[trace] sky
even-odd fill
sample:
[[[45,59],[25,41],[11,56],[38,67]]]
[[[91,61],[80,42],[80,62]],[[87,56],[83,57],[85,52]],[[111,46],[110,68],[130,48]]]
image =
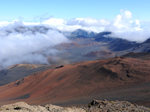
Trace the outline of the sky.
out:
[[[0,0],[0,62],[0,68],[6,68],[12,65],[20,63],[43,64],[50,64],[53,62],[62,61],[61,57],[58,57],[62,51],[57,50],[54,46],[61,43],[65,43],[72,42],[66,36],[65,34],[68,34],[77,29],[82,29],[90,32],[92,31],[97,33],[105,31],[110,31],[113,33],[108,37],[115,37],[125,39],[130,41],[143,42],[150,37],[150,18],[149,13],[150,9],[149,4],[150,4],[150,0]],[[54,58],[48,58],[52,56]]]
[[[144,21],[150,20],[149,12],[150,10],[150,6],[149,8],[150,1],[148,0],[0,0],[0,21],[11,21],[15,19],[23,19],[26,21],[33,21],[38,20],[38,17],[51,17],[63,19],[81,18],[85,18],[89,17],[97,19],[107,19],[111,20],[119,13],[120,13],[121,8],[123,10],[129,10],[134,14],[133,16],[138,19]]]

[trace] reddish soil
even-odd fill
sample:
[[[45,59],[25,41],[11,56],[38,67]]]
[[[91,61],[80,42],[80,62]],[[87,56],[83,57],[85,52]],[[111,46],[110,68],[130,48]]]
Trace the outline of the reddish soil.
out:
[[[30,104],[40,104],[40,105],[44,104],[49,103],[67,106],[70,105],[82,105],[86,104],[94,98],[95,99],[121,100],[128,100],[132,102],[145,105],[150,107],[150,100],[149,102],[150,96],[150,60],[143,60],[131,58],[118,57],[105,60],[100,60],[84,62],[80,62],[66,65],[58,67],[55,69],[51,69],[44,71],[32,74],[32,75],[6,85],[0,87],[0,105],[17,102],[20,101],[24,101]]]
[[[116,54],[109,51],[105,50],[107,51],[93,51],[85,55],[85,57],[105,57],[109,58],[110,57],[114,57],[115,55]]]
[[[83,46],[75,42],[70,42],[72,43],[65,43],[59,44],[56,48],[60,49],[63,48],[67,49],[68,48],[75,48],[73,47],[77,48]]]

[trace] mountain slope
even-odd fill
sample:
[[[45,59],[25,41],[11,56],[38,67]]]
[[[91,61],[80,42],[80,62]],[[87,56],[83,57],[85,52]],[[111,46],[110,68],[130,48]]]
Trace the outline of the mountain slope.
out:
[[[0,86],[7,84],[11,82],[13,82],[20,79],[24,77],[26,77],[32,74],[37,72],[46,70],[52,67],[48,66],[49,65],[42,65],[26,64],[17,64],[15,65],[14,65],[6,69],[2,69],[0,72]]]
[[[140,43],[136,46],[128,50],[131,52],[150,52],[150,38],[148,39],[142,43]]]
[[[101,32],[99,33],[92,38],[95,38],[95,41],[101,42],[105,42],[108,43],[115,39],[116,38],[107,37],[111,34],[113,33],[111,32]]]
[[[20,101],[24,101],[30,104],[40,104],[51,103],[55,104],[55,103],[60,105],[65,104],[67,105],[75,103],[77,101],[82,104],[86,100],[83,98],[90,100],[94,98],[101,98],[102,95],[103,98],[119,100],[124,100],[125,97],[127,100],[138,103],[144,102],[148,102],[149,97],[150,95],[150,91],[147,90],[150,86],[150,60],[143,60],[128,58],[119,57],[117,58],[113,58],[105,60],[100,60],[85,62],[80,62],[68,65],[56,67],[55,69],[51,69],[36,73],[35,73],[30,76],[21,79],[17,81],[4,86],[0,87],[0,105],[7,103]],[[141,97],[133,96],[134,92],[140,93]],[[126,89],[131,88],[133,89]],[[120,96],[117,95],[120,94]]]
[[[108,44],[109,48],[110,49],[114,51],[120,51],[127,50],[134,47],[140,45],[138,43],[129,41],[124,39],[116,38],[117,39],[113,40]]]
[[[128,53],[122,56],[125,57],[136,58],[146,60],[150,60],[150,52],[143,52],[137,53],[132,52]]]
[[[78,29],[76,30],[71,33],[71,37],[78,37],[87,38],[92,37],[96,35],[96,33],[92,32],[88,32],[84,30],[80,29]]]
[[[129,41],[127,40],[115,37],[112,37],[109,35],[113,33],[111,32],[100,32],[100,33],[93,37],[94,39],[95,37],[95,41],[101,42],[108,43],[107,45],[110,50],[115,51],[121,51],[129,49],[134,47],[140,44],[137,44],[139,43]]]

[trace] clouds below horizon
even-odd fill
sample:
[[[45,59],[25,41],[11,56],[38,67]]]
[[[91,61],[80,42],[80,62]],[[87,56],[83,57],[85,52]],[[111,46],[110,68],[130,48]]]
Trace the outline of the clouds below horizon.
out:
[[[89,31],[93,31],[98,33],[104,31],[110,31],[114,33],[113,36],[120,38],[126,39],[131,41],[142,42],[146,40],[146,39],[150,37],[150,26],[146,25],[149,24],[150,24],[150,21],[144,22],[139,21],[138,19],[134,19],[133,16],[132,12],[128,11],[130,10],[124,10],[126,11],[121,10],[119,14],[112,20],[101,19],[87,18],[74,18],[70,20],[67,20],[52,18],[42,23],[43,24],[48,25],[61,31],[73,31],[77,29],[83,29]],[[55,24],[56,23],[58,24]]]
[[[139,21],[138,19],[134,19],[133,16],[132,12],[125,10],[126,11],[121,10],[119,14],[112,20],[102,19],[96,19],[88,17],[89,18],[75,18],[68,20],[60,19],[49,16],[45,18],[41,18],[39,22],[28,22],[17,20],[11,21],[13,22],[1,21],[0,24],[0,55],[1,53],[0,59],[0,63],[3,63],[1,67],[7,67],[11,65],[24,62],[31,63],[37,63],[41,64],[44,63],[48,63],[47,59],[46,57],[51,54],[56,55],[59,51],[52,47],[62,42],[69,42],[69,40],[61,33],[58,31],[65,32],[71,32],[77,29],[83,29],[87,31],[93,31],[98,33],[104,31],[110,31],[114,33],[110,36],[126,39],[131,41],[142,42],[146,40],[146,39],[150,37],[150,21]],[[43,26],[49,29],[44,29],[41,27],[37,28],[36,26]],[[19,32],[18,30],[17,28],[19,28]]]
[[[0,55],[1,53],[0,59],[0,63],[1,63],[0,67],[3,68],[8,67],[15,64],[22,63],[41,64],[49,64],[48,60],[46,59],[51,55],[53,56],[60,52],[58,50],[53,48],[56,45],[65,42],[69,42],[69,41],[64,35],[59,32],[58,31],[49,29],[50,30],[45,31],[43,31],[47,29],[42,29],[41,27],[23,27],[23,26],[18,28],[17,26],[21,24],[19,23],[17,24],[8,26],[0,30]],[[37,28],[38,28],[40,29],[37,30]],[[33,30],[35,30],[36,28],[36,31]]]

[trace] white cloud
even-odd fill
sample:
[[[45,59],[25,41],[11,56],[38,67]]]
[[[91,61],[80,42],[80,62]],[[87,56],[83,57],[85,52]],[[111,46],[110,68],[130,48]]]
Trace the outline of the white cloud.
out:
[[[146,39],[150,37],[150,29],[148,28],[145,29],[144,26],[142,29],[141,24],[141,22],[137,19],[133,19],[132,17],[132,13],[129,11],[128,10],[126,11],[121,10],[121,14],[117,15],[114,19],[109,25],[105,27],[105,31],[110,31],[114,33],[113,36],[125,39],[132,41],[142,42],[146,40]]]
[[[51,18],[47,20],[46,19],[43,23],[42,21],[42,24],[53,26],[61,25],[65,24],[65,20],[61,19]]]
[[[5,21],[1,21],[0,23],[0,27],[4,27],[10,24],[9,22]]]
[[[80,21],[80,25],[83,26],[95,26],[100,27],[107,26],[109,23],[109,21],[103,19],[99,20],[91,18],[85,18],[84,20]]]
[[[28,25],[33,26],[42,24],[39,22],[23,22],[24,25]]]
[[[132,14],[130,11],[122,11],[121,9],[121,14],[117,15],[114,19],[108,26],[108,27],[105,27],[109,29],[110,24],[111,25],[112,25],[117,28],[115,29],[118,29],[118,32],[120,30],[124,30],[129,28],[131,24]]]
[[[139,25],[140,25],[140,21],[136,19],[135,20],[136,25]],[[139,26],[139,27],[140,27],[141,26]]]
[[[133,18],[132,17],[132,13],[129,11],[128,10],[124,11],[124,15],[123,13],[124,18],[129,19]]]
[[[103,31],[105,26],[107,26],[110,22],[107,20],[103,19],[97,20],[99,19],[87,18],[74,18],[72,19],[67,21],[65,27],[66,27],[70,26],[68,27],[74,30],[79,29],[79,28],[82,29],[89,31],[93,31],[99,33],[97,32]]]
[[[45,33],[40,33],[44,31],[43,30],[42,27],[40,30],[40,26],[35,27],[25,26],[23,25],[22,27],[22,23],[18,22],[12,22],[14,23],[6,27],[3,27],[0,32],[2,33],[0,36],[0,55],[1,53],[0,59],[1,67],[6,67],[10,66],[14,64],[23,63],[29,63],[48,64],[47,59],[47,58],[50,54],[54,54],[54,55],[59,52],[58,51],[52,47],[54,46],[61,43],[65,42],[69,42],[69,40],[62,34],[55,30],[49,30]],[[36,29],[39,28],[38,30],[33,30]],[[15,29],[18,28],[18,30]],[[22,31],[23,28],[23,33]],[[43,52],[38,52],[41,51]],[[32,32],[33,31],[35,32]],[[45,50],[47,51],[44,51]],[[48,53],[45,53],[46,52]]]
[[[149,32],[142,30],[138,31],[134,30],[136,31],[131,31],[121,32],[117,32],[109,36],[116,37],[117,37],[131,41],[135,41],[140,43],[141,42],[146,41],[144,40],[148,39],[149,36],[150,38],[150,32]]]

